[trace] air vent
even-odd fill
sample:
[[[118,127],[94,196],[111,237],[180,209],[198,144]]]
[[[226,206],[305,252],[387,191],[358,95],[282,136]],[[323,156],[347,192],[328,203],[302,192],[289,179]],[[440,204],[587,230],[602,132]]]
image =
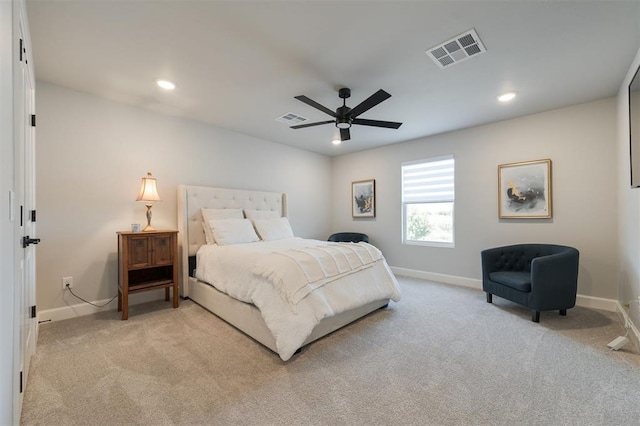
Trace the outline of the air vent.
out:
[[[486,52],[486,50],[474,29],[470,30],[434,47],[430,48],[426,52],[439,67],[443,69],[463,61],[473,56],[476,56],[481,53]]]
[[[305,122],[309,120],[306,118],[293,113],[289,113],[277,118],[276,121],[283,123],[289,126],[296,125],[297,125]]]

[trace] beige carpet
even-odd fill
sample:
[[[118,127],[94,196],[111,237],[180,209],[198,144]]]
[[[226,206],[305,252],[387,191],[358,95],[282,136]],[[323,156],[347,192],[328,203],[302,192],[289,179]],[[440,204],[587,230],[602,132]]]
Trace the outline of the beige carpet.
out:
[[[310,345],[285,364],[279,357],[192,302],[185,300],[177,310],[162,301],[131,307],[129,321],[122,321],[115,311],[42,325],[24,399],[22,425],[162,425],[166,424],[253,425],[577,425],[637,425],[640,420],[640,357],[630,343],[624,351],[610,352],[605,345],[623,331],[615,314],[576,307],[564,318],[553,312],[542,313],[539,325],[530,321],[530,312],[495,296],[493,304],[486,304],[484,293],[475,290],[400,278],[404,299]]]

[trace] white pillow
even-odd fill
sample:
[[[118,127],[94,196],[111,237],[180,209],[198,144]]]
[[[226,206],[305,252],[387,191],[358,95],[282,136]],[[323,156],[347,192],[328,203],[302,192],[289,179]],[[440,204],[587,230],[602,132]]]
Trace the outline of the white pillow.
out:
[[[243,219],[244,217],[242,209],[212,209],[202,208],[201,213],[203,221],[202,223],[205,236],[206,244],[214,244],[216,243],[211,229],[209,225],[209,220],[217,220],[235,218],[239,219]]]
[[[246,218],[251,220],[260,219],[276,219],[281,217],[279,211],[269,210],[249,210],[245,209],[244,212]]]
[[[286,217],[283,217],[275,219],[258,219],[254,220],[254,226],[258,234],[263,241],[268,241],[294,237],[292,229]]]
[[[212,234],[215,241],[219,246],[248,243],[260,241],[249,219],[243,219],[231,218],[233,219],[210,220],[208,223],[212,230]]]

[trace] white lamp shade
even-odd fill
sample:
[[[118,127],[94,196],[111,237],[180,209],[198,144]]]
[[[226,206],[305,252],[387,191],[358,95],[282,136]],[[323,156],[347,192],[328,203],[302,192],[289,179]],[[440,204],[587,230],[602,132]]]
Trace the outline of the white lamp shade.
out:
[[[156,183],[156,179],[152,177],[152,173],[148,172],[147,176],[142,178],[142,181],[139,193],[135,201],[143,201],[152,202],[161,201],[161,200],[157,191]]]

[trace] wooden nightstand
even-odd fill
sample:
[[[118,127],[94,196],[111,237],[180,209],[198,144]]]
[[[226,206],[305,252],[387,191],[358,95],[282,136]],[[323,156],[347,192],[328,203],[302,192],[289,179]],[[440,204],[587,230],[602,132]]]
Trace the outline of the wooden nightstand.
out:
[[[165,301],[170,300],[170,289],[173,288],[173,307],[178,308],[179,302],[177,231],[163,231],[135,232],[117,232],[118,238],[118,311],[122,311],[122,320],[128,320],[129,294],[165,288]]]

